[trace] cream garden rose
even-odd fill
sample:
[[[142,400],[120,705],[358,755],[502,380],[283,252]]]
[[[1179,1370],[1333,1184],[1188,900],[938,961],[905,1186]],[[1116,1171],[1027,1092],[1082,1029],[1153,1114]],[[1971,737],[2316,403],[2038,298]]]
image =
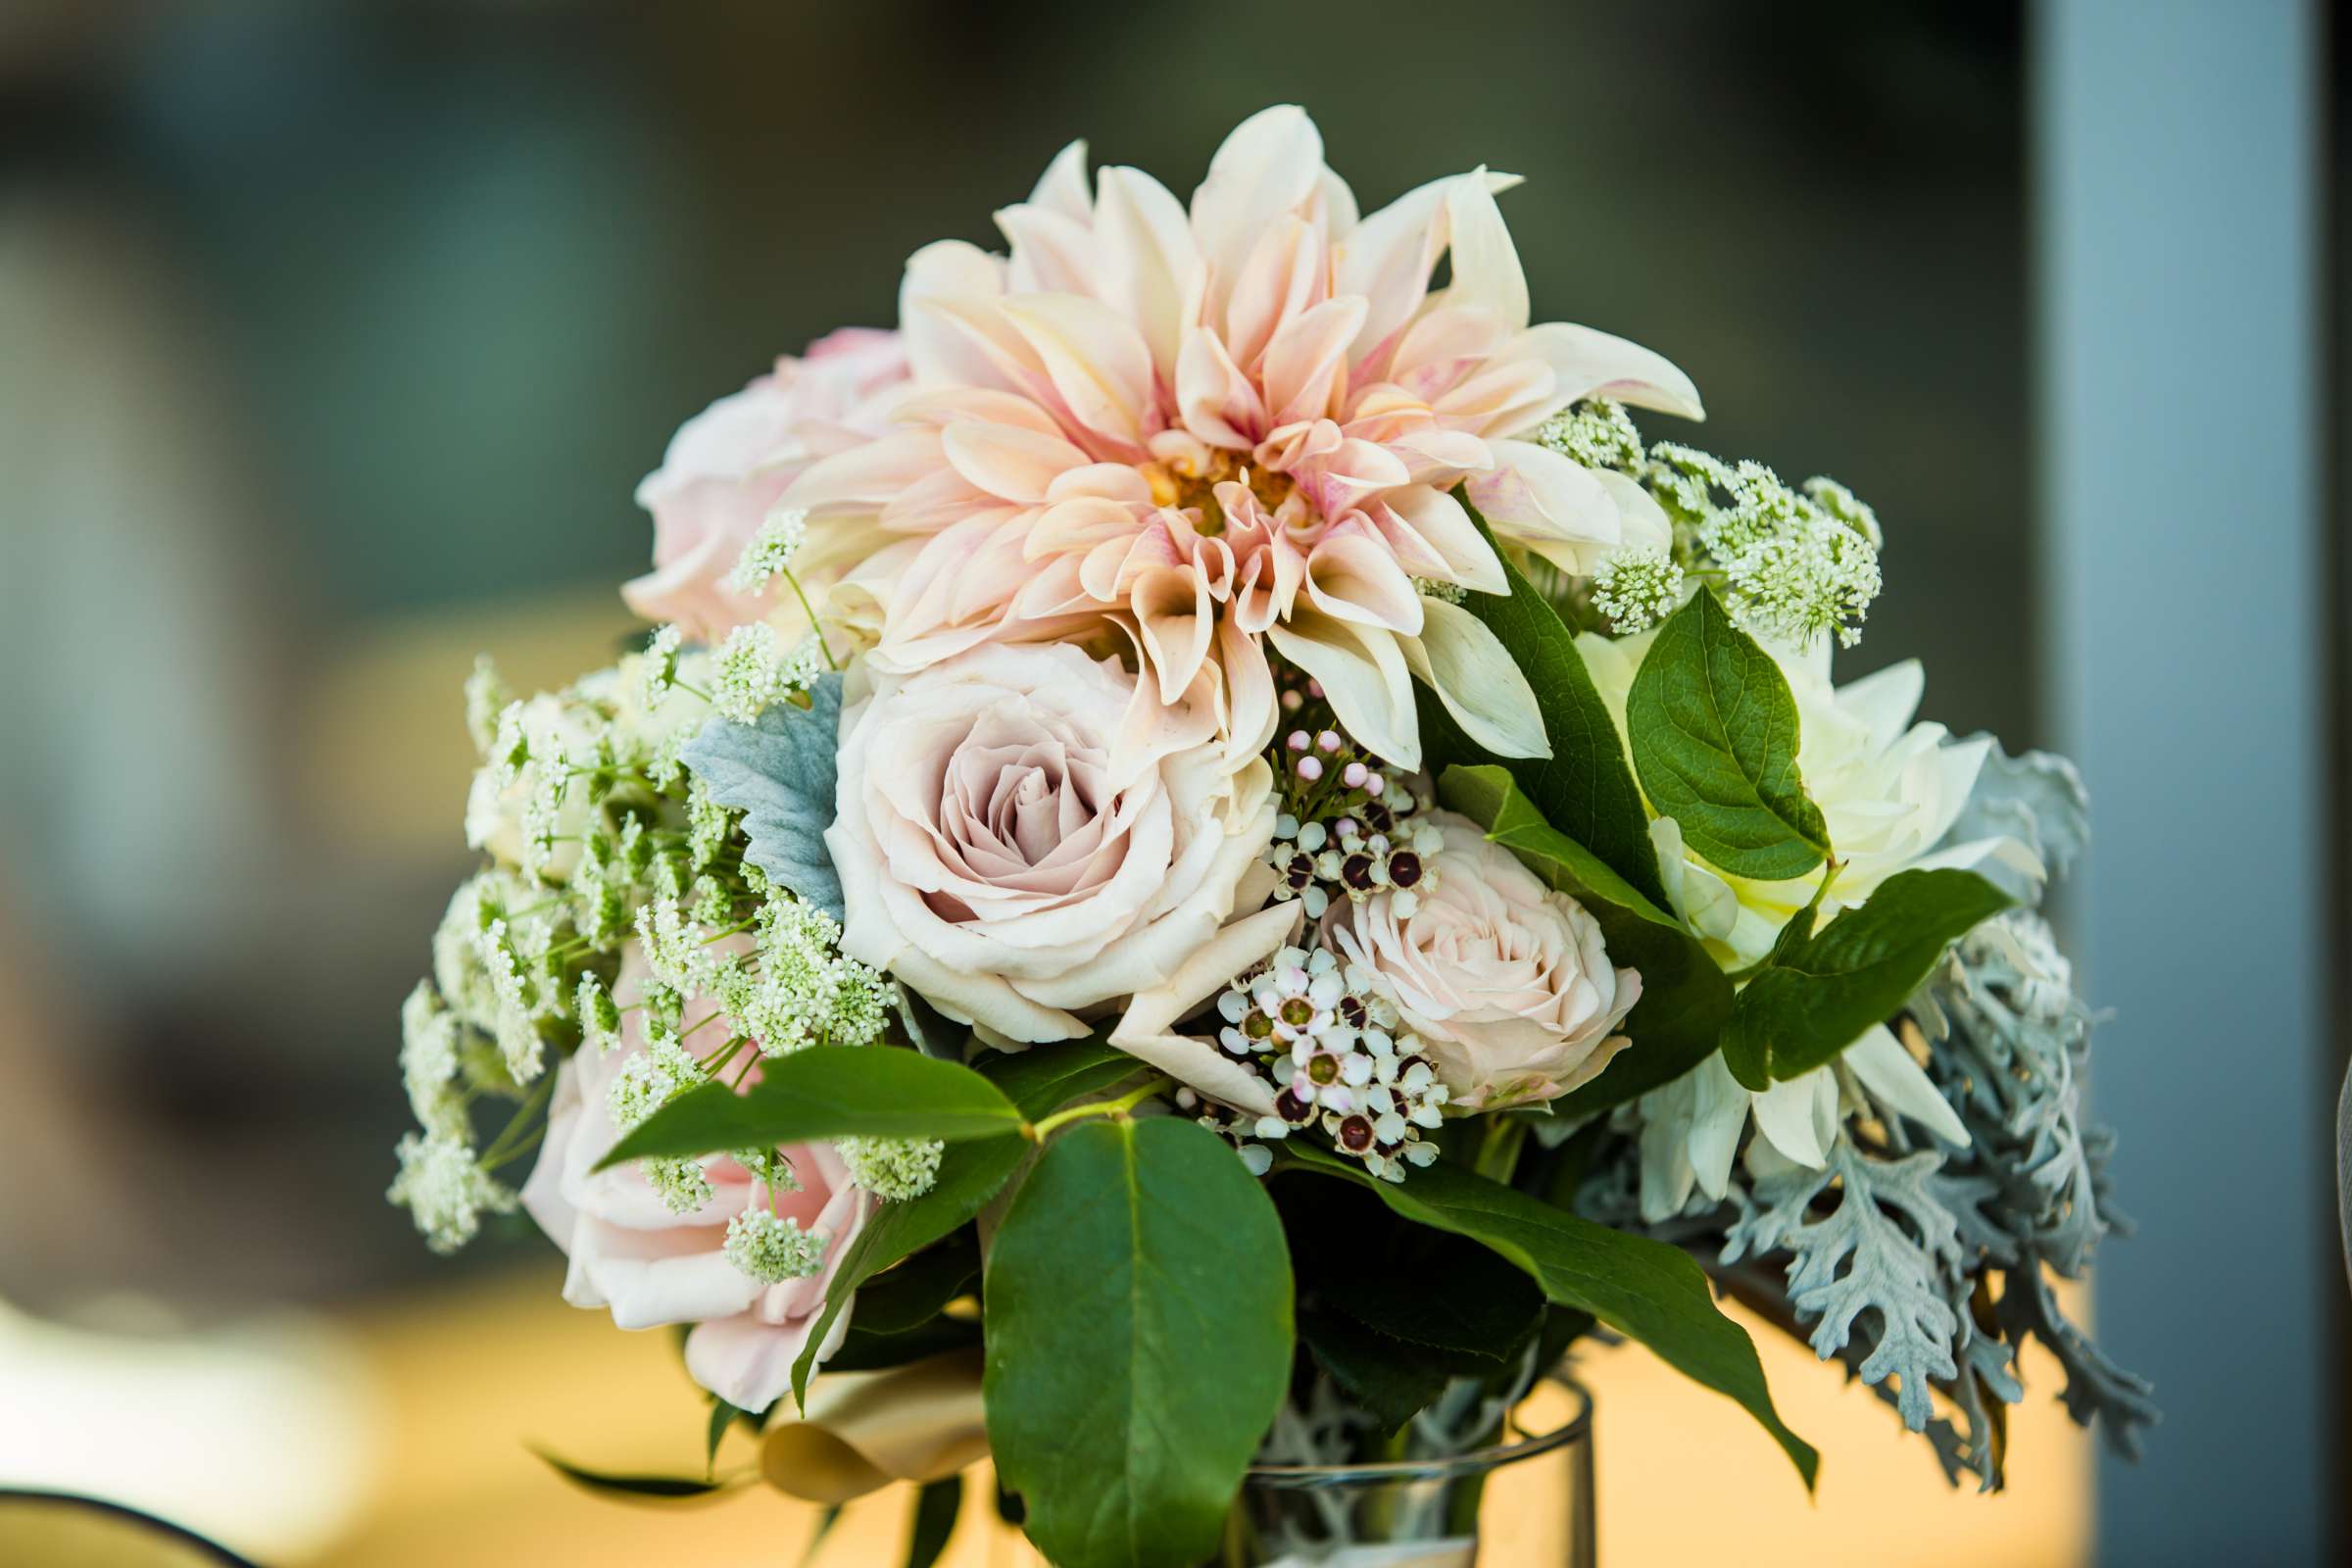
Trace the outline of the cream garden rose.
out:
[[[1431,885],[1407,894],[1387,889],[1359,903],[1336,902],[1324,918],[1325,937],[1372,978],[1421,1039],[1455,1106],[1475,1110],[1550,1100],[1595,1078],[1629,1040],[1613,1032],[1641,996],[1640,974],[1611,964],[1598,924],[1576,901],[1549,889],[1467,818],[1439,811],[1428,819],[1444,833]]]
[[[1274,723],[1271,691],[1230,706],[1211,669],[1170,702],[1152,679],[1067,644],[987,645],[904,677],[866,668],[871,689],[845,710],[841,726],[837,819],[825,840],[846,891],[845,951],[907,983],[944,1011],[1012,1042],[1039,1043],[1087,1035],[1087,1015],[1163,981],[1220,930],[1270,840],[1276,816],[1269,767],[1260,755]]]

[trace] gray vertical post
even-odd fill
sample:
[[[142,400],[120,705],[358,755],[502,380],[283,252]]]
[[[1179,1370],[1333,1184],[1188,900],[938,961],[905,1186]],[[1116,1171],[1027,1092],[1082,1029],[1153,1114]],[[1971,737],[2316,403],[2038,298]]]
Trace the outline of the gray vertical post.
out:
[[[2047,678],[2059,745],[2080,759],[2093,793],[2093,853],[2069,910],[2093,1002],[2117,1010],[2094,1054],[2097,1113],[2119,1127],[2118,1196],[2142,1228],[2099,1258],[2098,1337],[2126,1364],[2153,1376],[2167,1417],[2137,1468],[2106,1457],[2099,1470],[2102,1563],[2318,1562],[2326,1540],[2331,1377],[2326,1293],[2342,1285],[2328,1244],[2321,961],[2328,845],[2319,812],[2328,736],[2317,428],[2318,61],[2316,18],[2299,0],[2042,0],[2033,27]]]

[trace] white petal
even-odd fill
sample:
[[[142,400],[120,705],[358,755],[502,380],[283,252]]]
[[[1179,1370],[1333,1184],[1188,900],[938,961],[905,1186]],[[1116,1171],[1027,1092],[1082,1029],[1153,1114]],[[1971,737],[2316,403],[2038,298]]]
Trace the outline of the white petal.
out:
[[[1490,443],[1498,465],[1492,472],[1472,477],[1466,486],[1471,500],[1495,531],[1577,574],[1590,573],[1601,554],[1621,544],[1623,524],[1617,501],[1592,471],[1559,453],[1527,441],[1503,440]]]
[[[1411,771],[1420,765],[1420,747],[1410,672],[1394,633],[1302,610],[1286,622],[1277,622],[1266,632],[1276,650],[1321,683],[1339,720],[1353,738],[1388,761]]]
[[[1849,1047],[1840,1057],[1867,1091],[1885,1107],[1912,1118],[1948,1145],[1967,1146],[1972,1139],[1956,1111],[1888,1027],[1876,1023]]]
[[[1450,181],[1445,196],[1450,228],[1451,283],[1446,296],[1449,305],[1477,307],[1491,312],[1505,329],[1515,332],[1528,326],[1530,308],[1527,282],[1510,236],[1483,169]]]
[[[1694,1101],[1689,1144],[1690,1158],[1696,1184],[1710,1199],[1720,1200],[1726,1196],[1730,1169],[1748,1116],[1752,1096],[1732,1076],[1719,1052],[1711,1054],[1690,1075]]]
[[[1194,193],[1191,212],[1194,232],[1212,273],[1212,303],[1219,307],[1257,239],[1279,219],[1297,212],[1316,193],[1324,170],[1321,134],[1301,108],[1281,104],[1256,113],[1233,129],[1212,159],[1204,181]]]
[[[1776,1082],[1752,1099],[1757,1128],[1781,1154],[1813,1170],[1826,1167],[1829,1145],[1834,1140],[1837,1095],[1835,1075],[1825,1066],[1785,1081]]]
[[[1509,758],[1551,758],[1538,700],[1524,674],[1486,623],[1465,608],[1434,598],[1423,599],[1424,625],[1419,638],[1400,639],[1407,664],[1437,695],[1443,705],[1473,740],[1494,755]]]
[[[1561,406],[1594,394],[1702,421],[1705,410],[1694,385],[1687,374],[1661,356],[1628,340],[1590,327],[1564,322],[1547,322],[1529,329],[1524,340],[1552,365],[1556,375]]]

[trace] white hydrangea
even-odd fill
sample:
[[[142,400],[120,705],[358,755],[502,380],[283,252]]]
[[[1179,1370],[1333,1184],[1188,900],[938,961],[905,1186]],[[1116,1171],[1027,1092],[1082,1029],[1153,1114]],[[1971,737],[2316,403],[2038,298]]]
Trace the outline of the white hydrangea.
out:
[[[886,1200],[905,1200],[924,1196],[935,1185],[945,1152],[945,1144],[938,1140],[846,1137],[834,1143],[855,1184]]]
[[[483,1169],[474,1152],[464,1139],[443,1131],[405,1134],[396,1149],[401,1169],[386,1193],[390,1202],[410,1209],[417,1226],[435,1251],[448,1254],[461,1249],[478,1234],[482,1215],[512,1213],[517,1205],[517,1196]]]

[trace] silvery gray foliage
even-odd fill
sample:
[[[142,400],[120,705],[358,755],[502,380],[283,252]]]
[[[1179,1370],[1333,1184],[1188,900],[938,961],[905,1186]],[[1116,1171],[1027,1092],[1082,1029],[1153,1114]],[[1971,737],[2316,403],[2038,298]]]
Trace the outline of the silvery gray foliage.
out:
[[[835,817],[838,735],[842,697],[842,676],[829,670],[808,685],[809,708],[788,701],[771,703],[748,725],[714,717],[681,752],[683,763],[718,803],[744,811],[745,859],[809,904],[825,909],[837,922],[846,916],[842,885],[823,843],[823,834]]]
[[[1841,1133],[1820,1171],[1782,1161],[1754,1183],[1726,1238],[1719,1261],[1728,1266],[1747,1257],[1788,1252],[1788,1302],[1801,1320],[1815,1320],[1809,1343],[1825,1360],[1846,1349],[1864,1313],[1873,1317],[1870,1348],[1855,1369],[1866,1384],[1898,1383],[1898,1406],[1907,1428],[1922,1432],[1933,1414],[1930,1382],[1948,1383],[1959,1376],[1955,1353],[1967,1318],[1953,1307],[1953,1286],[1964,1274],[1958,1222],[1931,1184],[1944,1158],[1933,1149],[1892,1160],[1870,1157]]]
[[[2068,759],[2033,750],[2012,759],[1993,737],[1978,736],[1991,744],[1969,800],[1942,842],[1948,845],[1997,837],[2013,838],[2035,853],[2052,878],[2063,874],[2088,842],[2087,795],[2078,769]],[[2036,902],[2041,889],[2016,869],[1995,861],[1974,868],[2025,904]]]
[[[1929,1070],[1971,1131],[1972,1148],[1952,1157],[1952,1180],[1966,1183],[1963,1237],[2002,1282],[1994,1315],[2012,1346],[2033,1333],[2054,1352],[2069,1376],[2064,1397],[2071,1414],[2125,1454],[2137,1453],[2142,1431],[2159,1419],[2148,1381],[2112,1363],[2059,1309],[2043,1266],[2065,1278],[2082,1277],[2103,1236],[2131,1229],[2112,1204],[2106,1171],[2113,1134],[2083,1122],[2081,1078],[2094,1017],[2073,992],[2071,970],[2038,914],[2012,910],[1966,938],[1912,1004],[1931,1045]]]

